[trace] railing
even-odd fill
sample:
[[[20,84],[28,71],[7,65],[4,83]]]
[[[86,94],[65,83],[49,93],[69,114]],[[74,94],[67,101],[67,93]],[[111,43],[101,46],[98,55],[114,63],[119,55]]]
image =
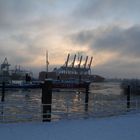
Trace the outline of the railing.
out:
[[[78,103],[73,104],[69,102],[62,104],[64,105],[60,107],[58,101],[58,104],[51,104],[51,113],[45,113],[43,114],[42,111],[43,106],[47,106],[49,104],[45,104],[41,105],[41,104],[36,105],[32,105],[16,103],[0,103],[0,123],[17,122],[22,122],[37,121],[41,122],[43,119],[43,115],[47,115],[49,115],[52,122],[53,121],[54,121],[62,119],[72,119],[96,117],[102,117],[109,116],[118,115],[134,112],[139,112],[140,110],[140,100],[131,100],[130,103],[130,108],[127,108],[127,101],[122,100],[116,101],[106,101],[108,100],[96,101],[95,99],[95,101],[91,103],[89,102],[88,104],[82,103],[76,102]]]
[[[7,122],[14,122],[35,121],[53,121],[63,119],[85,118],[92,117],[100,117],[113,115],[126,114],[126,113],[135,111],[138,112],[140,107],[140,100],[134,100],[130,99],[130,89],[128,86],[128,93],[124,100],[112,100],[93,99],[91,100],[89,96],[90,94],[89,90],[89,86],[87,83],[86,85],[83,92],[83,100],[81,97],[81,101],[70,102],[66,100],[65,102],[61,100],[57,100],[54,102],[52,97],[52,93],[53,89],[52,83],[50,80],[46,80],[42,87],[42,93],[41,100],[39,96],[40,101],[35,104],[34,100],[30,105],[30,102],[22,102],[18,101],[18,103],[16,100],[12,101],[11,99],[8,101],[4,100],[4,95],[5,91],[3,89],[2,92],[2,97],[3,97],[0,104],[0,123]]]

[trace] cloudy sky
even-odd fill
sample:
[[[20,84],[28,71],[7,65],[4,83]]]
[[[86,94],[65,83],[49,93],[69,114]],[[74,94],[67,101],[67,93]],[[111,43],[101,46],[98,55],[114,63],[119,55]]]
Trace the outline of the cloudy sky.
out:
[[[63,65],[69,52],[72,58],[75,53],[79,53],[84,56],[88,55],[94,57],[92,68],[93,68],[93,73],[107,77],[128,78],[140,78],[140,15],[139,17],[140,9],[140,0],[68,0],[0,0],[0,61],[1,63],[6,56],[12,65],[22,65],[25,69],[30,69],[35,72],[45,69],[45,53],[47,49],[49,53],[50,70],[55,66]]]

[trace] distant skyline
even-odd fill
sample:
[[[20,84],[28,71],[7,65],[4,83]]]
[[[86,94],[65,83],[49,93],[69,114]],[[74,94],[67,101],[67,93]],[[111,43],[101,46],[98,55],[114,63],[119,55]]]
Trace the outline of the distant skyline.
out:
[[[70,0],[72,1],[61,0],[0,0],[0,62],[2,63],[5,57],[7,57],[10,64],[15,65],[20,65],[26,69],[32,70],[36,74],[40,71],[45,70],[45,54],[47,49],[49,53],[49,63],[50,69],[63,65],[66,60],[68,53],[75,54],[79,52],[84,56],[93,56],[93,74],[98,74],[108,78],[140,78],[140,15],[139,17],[140,9],[140,0]]]

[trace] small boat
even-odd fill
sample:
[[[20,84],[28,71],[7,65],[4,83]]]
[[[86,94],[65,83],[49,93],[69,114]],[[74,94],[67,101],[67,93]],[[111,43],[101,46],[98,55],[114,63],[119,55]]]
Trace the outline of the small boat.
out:
[[[78,80],[53,80],[53,88],[61,88],[59,89],[64,88],[88,88],[86,87],[90,85],[90,82],[88,81],[79,82]]]
[[[86,88],[90,85],[90,82],[86,81],[85,83],[85,81],[81,82],[76,81],[64,80],[52,80],[53,88],[54,89],[61,89],[65,88],[70,89],[79,89],[77,88],[81,89]],[[33,89],[38,88],[42,88],[42,84],[44,84],[40,82],[26,83],[22,82],[24,83],[15,83],[5,84],[5,86],[3,87],[7,88],[11,88],[9,89],[14,88],[23,88],[27,89],[28,88]],[[1,89],[3,85],[1,83],[0,87]]]
[[[21,84],[5,84],[4,88],[41,88],[41,84],[37,83],[25,83]],[[4,86],[1,84],[0,87],[1,88]]]

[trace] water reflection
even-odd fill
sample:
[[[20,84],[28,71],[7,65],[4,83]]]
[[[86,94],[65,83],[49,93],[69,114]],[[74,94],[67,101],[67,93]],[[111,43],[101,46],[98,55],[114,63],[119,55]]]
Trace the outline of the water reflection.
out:
[[[88,104],[88,113],[97,113],[103,111],[105,112],[110,111],[114,109],[122,109],[126,108],[126,104],[122,103],[116,107],[117,102],[112,102],[114,101],[118,101],[123,99],[126,100],[126,96],[122,94],[122,91],[120,87],[120,83],[110,82],[105,82],[103,83],[95,83],[91,84],[90,89]],[[10,90],[6,91],[5,104],[4,109],[2,105],[1,106],[1,111],[5,110],[4,111],[5,114],[34,114],[40,117],[41,117],[41,94],[42,90],[40,89],[16,90],[18,89],[14,90]],[[53,92],[52,97],[52,110],[56,115],[59,119],[62,116],[58,115],[57,114],[57,113],[61,112],[61,115],[67,113],[71,114],[74,113],[84,113],[85,111],[85,94],[86,93],[77,91],[69,92],[68,90],[61,92]]]

